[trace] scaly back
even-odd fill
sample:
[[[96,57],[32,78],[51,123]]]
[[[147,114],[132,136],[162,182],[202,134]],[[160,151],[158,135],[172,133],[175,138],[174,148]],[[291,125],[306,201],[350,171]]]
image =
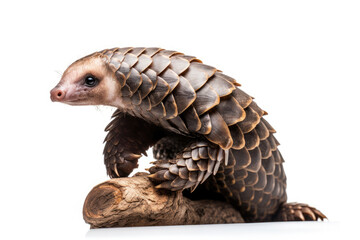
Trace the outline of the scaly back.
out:
[[[234,148],[239,149],[243,148],[245,144],[244,135],[257,127],[262,139],[266,137],[275,130],[261,117],[266,113],[253,102],[251,97],[235,86],[241,86],[232,78],[223,74],[215,68],[204,64],[197,58],[174,51],[165,50],[158,48],[132,48],[117,48],[101,51],[103,55],[108,57],[109,65],[115,72],[122,86],[121,94],[126,104],[132,104],[132,114],[174,132],[186,135],[200,134],[224,149]]]

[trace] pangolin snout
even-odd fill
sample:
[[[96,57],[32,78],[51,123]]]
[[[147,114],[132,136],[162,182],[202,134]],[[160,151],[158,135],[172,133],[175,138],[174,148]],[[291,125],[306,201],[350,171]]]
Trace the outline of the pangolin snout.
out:
[[[50,97],[53,102],[60,102],[65,98],[66,92],[64,90],[59,87],[56,87],[50,91]]]

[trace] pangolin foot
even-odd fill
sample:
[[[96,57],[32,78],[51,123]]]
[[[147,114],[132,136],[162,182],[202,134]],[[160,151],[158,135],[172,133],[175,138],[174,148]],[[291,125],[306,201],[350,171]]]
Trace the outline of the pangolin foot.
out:
[[[323,220],[328,218],[324,215],[324,214],[315,208],[308,206],[310,205],[299,203],[284,203],[280,208],[274,219],[276,221],[316,221],[319,219]]]

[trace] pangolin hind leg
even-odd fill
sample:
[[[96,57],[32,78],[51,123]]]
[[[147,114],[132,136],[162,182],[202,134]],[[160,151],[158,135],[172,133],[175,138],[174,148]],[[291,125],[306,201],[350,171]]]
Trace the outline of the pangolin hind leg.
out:
[[[146,155],[146,150],[160,139],[163,135],[163,131],[155,126],[141,119],[122,112],[116,109],[112,117],[114,118],[105,129],[108,133],[105,139],[106,144],[104,150],[104,160],[108,174],[111,178],[126,177],[138,166],[137,162],[141,155],[142,154]]]
[[[192,191],[196,189],[198,185],[202,183],[212,175],[216,174],[222,162],[226,163],[228,151],[221,149],[220,147],[205,140],[198,140],[193,139],[190,143],[189,141],[182,150],[171,156],[171,154],[166,157],[173,157],[171,158],[162,158],[159,153],[160,159],[154,162],[154,166],[149,169],[150,173],[149,177],[157,184],[155,188],[161,188],[176,191],[190,188]],[[155,157],[158,152],[165,152],[155,147]]]
[[[282,205],[277,213],[272,220],[277,221],[316,221],[319,219],[323,220],[327,218],[324,214],[315,208],[310,206],[306,204],[299,203],[293,202],[295,203],[286,203]]]
[[[286,179],[282,165],[281,156],[278,152],[278,150],[274,151],[274,157],[266,159],[259,159],[254,153],[244,148],[240,150],[231,149],[229,153],[228,162],[226,166],[222,164],[215,176],[210,176],[216,181],[213,183],[221,193],[235,208],[239,210],[246,222],[273,221],[315,221],[319,219],[323,220],[326,216],[316,209],[305,204],[295,203],[286,203]],[[250,165],[249,162],[251,156]]]

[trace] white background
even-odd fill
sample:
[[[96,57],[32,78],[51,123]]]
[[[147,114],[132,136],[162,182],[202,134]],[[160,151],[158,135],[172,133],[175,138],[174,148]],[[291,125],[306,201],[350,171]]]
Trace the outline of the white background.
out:
[[[139,238],[187,238],[227,238],[233,235],[240,239],[259,239],[302,238],[359,237],[357,228],[359,212],[358,203],[360,159],[359,149],[360,13],[359,1],[130,1],[1,1],[0,6],[1,35],[0,40],[0,115],[0,175],[1,181],[0,212],[0,239],[78,239],[90,237]],[[308,203],[321,209],[330,220],[323,223],[285,223],[137,228],[90,230],[82,218],[82,204],[87,194],[93,186],[107,179],[102,157],[103,129],[110,119],[112,108],[74,107],[50,102],[49,90],[56,85],[67,66],[80,57],[105,48],[127,46],[157,46],[197,56],[207,64],[212,65],[238,80],[245,91],[256,98],[256,102],[270,114],[266,118],[277,130],[288,178],[288,200]]]

